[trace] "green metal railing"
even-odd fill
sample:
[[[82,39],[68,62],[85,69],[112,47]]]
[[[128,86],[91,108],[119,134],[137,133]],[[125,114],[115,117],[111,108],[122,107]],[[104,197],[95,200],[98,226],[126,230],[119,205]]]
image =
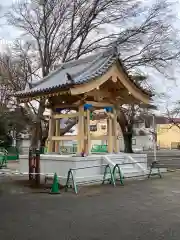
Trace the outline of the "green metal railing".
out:
[[[65,187],[65,191],[67,192],[69,188],[72,188],[77,195],[78,191],[78,183],[76,181],[74,174],[76,171],[90,168],[105,167],[103,177],[102,184],[105,184],[107,182],[112,185],[115,186],[115,182],[114,178],[113,173],[109,164],[105,164],[107,165],[98,165],[85,167],[79,168],[75,168],[69,169],[67,176],[67,179]],[[98,182],[99,180],[93,180],[89,181],[85,181],[81,182],[81,184],[85,184],[89,183]],[[109,176],[110,174],[110,178]]]
[[[77,151],[77,145],[72,145],[74,146],[61,146],[60,149],[60,153],[63,154],[75,154]],[[105,153],[109,152],[107,150],[107,145],[96,145],[96,144],[92,146],[91,153]]]
[[[115,182],[118,181],[120,181],[120,184],[123,185],[124,185],[123,181],[124,177],[122,173],[120,168],[120,164],[116,164],[113,168],[113,172],[112,170],[113,174],[113,175]]]
[[[63,155],[69,154],[73,154],[77,153],[77,145],[75,144],[72,146],[60,146],[59,150],[60,154],[65,154]],[[100,145],[96,144],[92,146],[91,153],[106,153],[108,152],[107,147],[107,145]],[[45,153],[47,152],[47,148],[46,147],[42,147],[40,150],[41,154]]]
[[[107,145],[96,145],[96,144],[92,146],[91,152],[94,153],[107,153],[108,152],[107,147]]]
[[[0,148],[0,168],[6,168],[7,166],[7,161],[8,151],[4,148]]]
[[[151,164],[150,169],[150,173],[149,171],[148,178],[150,178],[151,176],[158,175],[161,179],[162,177],[160,170],[160,166],[159,162],[155,161],[154,160]],[[157,173],[153,173],[153,169],[157,169]]]

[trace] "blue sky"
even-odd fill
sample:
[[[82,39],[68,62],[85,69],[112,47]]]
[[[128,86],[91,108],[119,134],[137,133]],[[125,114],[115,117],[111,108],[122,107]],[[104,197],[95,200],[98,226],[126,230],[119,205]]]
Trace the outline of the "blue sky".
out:
[[[156,100],[156,104],[160,105],[161,112],[163,112],[167,105],[172,106],[175,101],[180,99],[179,95],[180,89],[180,82],[179,75],[180,69],[174,66],[171,70],[171,74],[176,78],[176,81],[164,79],[164,77],[156,72],[154,71],[149,71],[147,68],[146,73],[149,77],[149,82],[148,82],[160,95],[160,93],[164,93],[168,96],[167,97],[163,99],[157,98]],[[13,42],[14,39],[19,36],[19,32],[13,28],[5,26],[1,26],[0,31],[0,51],[4,50],[6,48],[6,44],[10,46]],[[8,4],[9,5],[18,1],[19,0],[7,0],[3,3],[3,7],[8,8]],[[179,4],[179,9],[175,9],[177,13],[180,12],[180,6]],[[1,18],[1,23],[3,23],[3,21]],[[180,4],[180,0],[178,0],[179,2]],[[149,3],[150,0],[147,2]]]

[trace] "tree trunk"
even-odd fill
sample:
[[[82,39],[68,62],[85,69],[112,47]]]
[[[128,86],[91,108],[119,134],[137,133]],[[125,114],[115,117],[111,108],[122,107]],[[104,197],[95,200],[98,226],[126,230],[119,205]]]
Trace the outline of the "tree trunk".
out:
[[[129,114],[126,115],[124,111],[120,109],[118,113],[117,120],[122,131],[124,140],[124,152],[127,153],[133,153],[132,144],[133,131],[133,127],[135,112],[134,105],[132,105],[129,110]]]
[[[34,148],[38,148],[40,147],[39,143],[41,142],[41,122],[38,121],[34,123],[33,126],[32,134],[31,143],[31,147]]]
[[[127,153],[133,153],[132,146],[132,142],[133,130],[133,126],[130,122],[129,124],[125,116],[125,115],[122,111],[120,111],[118,116],[117,119],[118,122],[123,134],[124,144],[124,152]]]
[[[127,153],[133,153],[132,144],[132,133],[128,132],[124,132],[126,133],[123,133],[124,143],[124,152]]]
[[[42,135],[41,121],[43,117],[43,115],[45,108],[45,100],[41,100],[39,104],[40,104],[39,106],[38,113],[36,117],[35,121],[32,127],[33,127],[31,142],[31,147],[33,148],[37,148],[41,147]]]

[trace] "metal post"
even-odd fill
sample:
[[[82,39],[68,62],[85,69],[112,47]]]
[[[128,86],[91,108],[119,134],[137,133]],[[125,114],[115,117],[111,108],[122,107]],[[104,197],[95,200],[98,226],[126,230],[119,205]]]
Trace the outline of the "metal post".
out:
[[[36,184],[39,185],[40,185],[40,150],[38,149],[36,149],[36,161],[35,170],[36,176],[35,174]]]
[[[32,180],[33,179],[32,170],[32,163],[33,157],[33,153],[32,149],[29,149],[29,180]]]
[[[156,131],[155,120],[155,116],[153,113],[153,138],[154,152],[154,161],[157,161],[157,151],[156,136]]]

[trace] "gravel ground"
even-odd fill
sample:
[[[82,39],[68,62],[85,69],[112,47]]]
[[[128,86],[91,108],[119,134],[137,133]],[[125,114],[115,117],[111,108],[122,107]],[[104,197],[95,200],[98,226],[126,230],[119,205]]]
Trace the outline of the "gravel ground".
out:
[[[157,240],[161,239],[166,240],[180,239],[180,172],[167,173],[162,180],[155,177],[149,180],[141,181],[129,181],[125,182],[125,186],[118,186],[114,188],[111,186],[103,186],[86,187],[82,188],[77,196],[72,193],[64,193],[56,195],[32,193],[29,189],[14,185],[13,178],[0,178],[1,191],[0,200],[0,239],[5,240],[24,240],[49,239],[54,240],[58,239],[63,240],[91,240],[104,240],[108,239],[127,240]]]

